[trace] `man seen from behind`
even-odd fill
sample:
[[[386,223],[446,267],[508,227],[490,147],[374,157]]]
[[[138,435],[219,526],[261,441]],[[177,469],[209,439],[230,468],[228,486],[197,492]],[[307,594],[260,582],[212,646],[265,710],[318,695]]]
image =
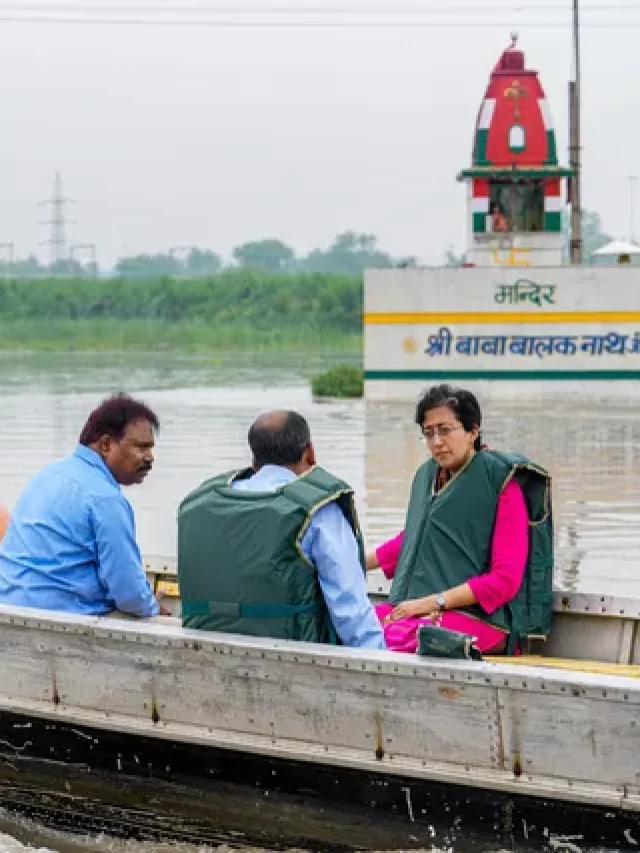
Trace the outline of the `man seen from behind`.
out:
[[[248,439],[253,458],[253,468],[218,476],[202,485],[183,500],[178,513],[178,568],[184,626],[238,634],[385,649],[384,635],[367,596],[362,543],[351,487],[318,466],[308,424],[300,414],[290,411],[273,411],[259,417],[250,428]]]

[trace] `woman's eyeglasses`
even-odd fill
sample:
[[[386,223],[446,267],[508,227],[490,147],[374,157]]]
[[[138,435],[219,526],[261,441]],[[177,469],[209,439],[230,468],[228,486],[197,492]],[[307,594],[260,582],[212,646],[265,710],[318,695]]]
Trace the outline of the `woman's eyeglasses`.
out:
[[[428,442],[433,441],[438,435],[442,438],[446,438],[453,432],[463,427],[462,424],[456,423],[458,424],[443,424],[432,427],[422,428],[422,437]]]

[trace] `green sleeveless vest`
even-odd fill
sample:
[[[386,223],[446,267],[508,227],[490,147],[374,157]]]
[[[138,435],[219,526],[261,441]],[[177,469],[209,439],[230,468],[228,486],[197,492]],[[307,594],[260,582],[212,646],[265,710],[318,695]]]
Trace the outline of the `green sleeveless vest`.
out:
[[[253,475],[252,469],[218,476],[204,483],[183,500],[178,509],[178,574],[182,605],[183,627],[275,638],[338,644],[338,640],[323,597],[316,570],[303,553],[300,544],[314,513],[329,502],[335,502],[343,512],[357,538],[363,570],[366,560],[351,487],[316,466],[307,473],[272,492],[259,492],[233,488],[230,483]]]
[[[512,651],[520,640],[528,635],[550,636],[552,614],[554,549],[551,498],[551,481],[548,473],[521,455],[482,450],[475,454],[469,465],[435,494],[437,466],[433,458],[419,468],[413,481],[401,552],[388,599],[393,603],[440,593],[489,570],[491,544],[499,495],[510,480],[514,478],[523,491],[529,516],[529,554],[522,585],[515,599],[489,615],[477,605],[462,609],[473,615],[510,632],[508,651]]]

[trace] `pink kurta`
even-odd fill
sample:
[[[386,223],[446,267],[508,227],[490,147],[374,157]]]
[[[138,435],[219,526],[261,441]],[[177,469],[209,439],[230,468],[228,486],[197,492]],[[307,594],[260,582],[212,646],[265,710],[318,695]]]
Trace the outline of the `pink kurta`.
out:
[[[529,544],[527,508],[522,490],[515,481],[511,480],[498,499],[495,524],[491,547],[491,561],[489,571],[467,581],[480,607],[489,614],[513,599],[521,586],[527,561]],[[471,634],[477,638],[476,646],[483,654],[498,645],[506,637],[506,632],[461,611],[447,611],[438,617],[438,624],[453,630]],[[374,607],[383,626],[388,649],[415,653],[417,645],[417,627],[422,624],[432,624],[432,620],[424,617],[409,617],[385,624],[384,620],[393,609],[393,605],[385,603]],[[393,579],[402,546],[403,531],[378,547],[376,553],[379,565],[388,579]]]

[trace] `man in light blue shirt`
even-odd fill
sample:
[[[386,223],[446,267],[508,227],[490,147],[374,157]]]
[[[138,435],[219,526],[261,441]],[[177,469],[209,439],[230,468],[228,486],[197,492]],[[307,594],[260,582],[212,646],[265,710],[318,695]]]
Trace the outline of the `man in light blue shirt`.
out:
[[[9,526],[0,546],[0,604],[6,604],[91,615],[101,615],[117,610],[139,617],[155,616],[161,611],[145,575],[136,538],[133,511],[120,486],[141,483],[152,468],[154,435],[159,426],[158,417],[142,403],[121,393],[104,401],[89,417],[82,431],[77,448],[71,455],[47,466],[30,481],[12,512]]]
[[[365,574],[361,563],[357,542],[351,527],[338,505],[331,501],[314,513],[300,544],[301,549],[317,571],[318,579],[335,631],[344,645],[380,649],[386,649],[383,632],[367,594]],[[249,433],[249,443],[253,454],[256,473],[247,479],[236,480],[233,484],[235,488],[253,491],[274,491],[309,471],[317,464],[307,421],[296,412],[270,412],[257,419]]]

